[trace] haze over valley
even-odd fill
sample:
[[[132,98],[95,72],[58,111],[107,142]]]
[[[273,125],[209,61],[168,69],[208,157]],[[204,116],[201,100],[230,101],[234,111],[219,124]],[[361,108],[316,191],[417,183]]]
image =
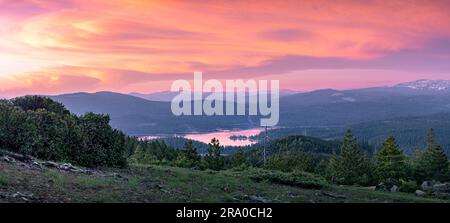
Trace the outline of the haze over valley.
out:
[[[446,118],[450,111],[450,82],[443,80],[419,80],[412,82],[407,82],[389,87],[379,87],[345,90],[324,89],[301,93],[286,93],[281,95],[280,102],[280,121],[277,128],[283,128],[285,133],[272,136],[275,137],[293,134],[305,134],[330,139],[339,139],[346,128],[352,127],[356,135],[360,135],[374,145],[379,146],[383,138],[390,134],[406,139],[405,132],[412,132],[410,136],[418,139],[413,142],[424,143],[424,138],[417,136],[422,134],[429,128],[437,128],[438,137],[446,144],[450,145],[445,136],[450,128]],[[77,93],[52,96],[52,98],[62,103],[71,111],[77,114],[83,114],[87,112],[103,113],[111,115],[111,125],[131,135],[166,137],[176,135],[182,136],[190,134],[191,138],[206,142],[210,140],[206,136],[212,136],[211,132],[232,131],[229,135],[235,135],[234,131],[260,128],[258,116],[174,116],[170,109],[170,99],[178,93],[153,93],[149,99],[139,98],[135,92],[129,95],[111,92],[99,92],[97,93]],[[413,151],[413,143],[408,143],[400,139],[400,144],[406,146],[408,152]],[[235,146],[255,143],[247,140],[245,144],[236,140]],[[376,132],[376,128],[386,130],[382,133]],[[225,145],[232,145],[232,140]]]

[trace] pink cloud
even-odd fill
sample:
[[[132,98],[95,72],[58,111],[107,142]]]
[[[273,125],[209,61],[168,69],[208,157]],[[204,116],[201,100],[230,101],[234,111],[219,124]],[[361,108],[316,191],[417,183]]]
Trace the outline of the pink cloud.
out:
[[[304,69],[371,69],[396,70],[399,74],[414,69],[435,74],[435,67],[440,67],[443,73],[448,68],[443,62],[450,54],[445,47],[450,36],[450,6],[447,1],[372,1],[363,3],[359,1],[284,1],[280,2],[266,1],[230,1],[226,2],[210,1],[125,1],[80,0],[52,1],[33,0],[23,1],[0,0],[0,60],[10,68],[0,70],[0,76],[7,80],[15,80],[14,85],[9,85],[5,82],[0,83],[0,88],[21,94],[32,92],[63,92],[80,89],[88,90],[107,89],[117,91],[140,89],[147,85],[153,89],[168,88],[171,80],[181,77],[190,78],[193,71],[201,70],[213,77],[221,79],[238,77],[243,78],[283,74]],[[41,82],[36,78],[47,78],[51,76],[61,78],[60,84]],[[339,78],[330,74],[329,87],[339,87]],[[367,80],[378,81],[365,73],[361,73]],[[412,60],[411,68],[407,68],[407,60]],[[315,77],[309,77],[311,82],[320,81]],[[437,58],[423,63],[424,58]],[[70,81],[69,74],[78,79]],[[359,82],[355,79],[352,86],[356,86]],[[422,56],[417,58],[417,52],[421,52]]]

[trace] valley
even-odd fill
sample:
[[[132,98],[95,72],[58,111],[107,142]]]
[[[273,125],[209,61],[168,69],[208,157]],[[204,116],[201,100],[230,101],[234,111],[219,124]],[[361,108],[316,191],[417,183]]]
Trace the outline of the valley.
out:
[[[382,141],[389,135],[393,135],[398,138],[400,144],[409,155],[418,147],[424,144],[423,136],[428,128],[435,128],[438,139],[446,148],[450,148],[450,142],[447,137],[450,124],[447,120],[450,115],[450,84],[443,80],[418,80],[387,87],[379,87],[337,91],[339,90],[326,89],[300,93],[290,92],[282,94],[280,100],[280,122],[277,129],[270,131],[269,137],[274,138],[290,135],[308,135],[326,139],[338,139],[343,136],[345,129],[352,128],[360,140],[368,143],[375,147],[379,147]],[[217,132],[225,146],[244,146],[250,144],[249,139],[245,141],[230,140],[227,133],[219,133],[223,131],[248,131],[259,128],[259,117],[246,115],[242,116],[173,116],[170,110],[170,100],[175,94],[168,92],[155,93],[146,99],[142,94],[135,93],[128,95],[110,92],[100,92],[96,93],[78,93],[52,96],[52,98],[64,104],[68,109],[76,114],[83,114],[89,111],[110,115],[112,126],[134,136],[168,137],[173,135],[184,136],[204,143],[209,141],[212,132]],[[249,138],[256,141],[261,138],[257,136]]]

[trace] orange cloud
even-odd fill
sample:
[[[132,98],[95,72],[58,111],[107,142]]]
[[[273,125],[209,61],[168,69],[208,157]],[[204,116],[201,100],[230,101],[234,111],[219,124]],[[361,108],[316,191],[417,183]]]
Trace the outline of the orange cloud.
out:
[[[37,93],[40,88],[67,90],[108,88],[112,90],[128,89],[152,79],[152,75],[185,73],[189,78],[193,70],[223,71],[247,67],[261,66],[268,61],[287,56],[304,56],[318,58],[332,57],[359,60],[371,60],[407,49],[420,49],[426,47],[428,42],[436,38],[450,38],[450,18],[448,1],[316,1],[285,1],[281,2],[265,1],[110,1],[90,0],[42,1],[38,0],[20,1],[0,0],[0,59],[7,68],[0,69],[0,77],[17,80],[17,89],[34,89]],[[69,80],[65,73],[72,71],[73,67],[86,68],[75,75],[83,82],[73,81],[73,87],[63,84],[47,87],[45,79],[51,76]],[[140,74],[139,79],[125,78],[118,81],[117,70],[124,75]],[[52,75],[41,75],[50,70]],[[83,81],[91,83],[86,88]],[[7,85],[2,82],[1,89]]]

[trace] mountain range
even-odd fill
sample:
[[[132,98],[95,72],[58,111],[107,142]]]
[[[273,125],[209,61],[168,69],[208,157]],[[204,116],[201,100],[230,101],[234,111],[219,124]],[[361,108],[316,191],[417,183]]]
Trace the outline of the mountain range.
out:
[[[163,92],[147,93],[143,93],[133,92],[129,93],[129,95],[137,97],[151,101],[159,101],[170,102],[175,96],[179,94],[178,92],[166,91],[161,91]],[[300,91],[289,90],[287,89],[283,89],[279,91],[279,93],[281,97],[295,94],[300,93]],[[204,98],[211,93],[207,92],[203,94],[203,98]],[[250,94],[254,95],[258,93],[254,92],[250,92]],[[249,93],[248,91],[247,90],[246,94],[248,97]],[[267,93],[270,94],[270,93],[271,92]]]
[[[324,128],[349,126],[359,123],[405,117],[422,116],[450,112],[450,81],[430,81],[420,80],[389,87],[381,87],[347,90],[322,89],[310,92],[285,95],[280,98],[280,118],[279,127],[319,127]],[[133,135],[178,134],[188,132],[206,132],[218,129],[242,129],[258,127],[259,123],[259,116],[175,116],[171,113],[170,102],[164,101],[152,101],[135,96],[110,92],[98,92],[96,93],[76,93],[50,96],[54,99],[64,104],[68,109],[77,114],[92,112],[109,114],[112,119],[111,124],[115,127]],[[160,95],[169,95],[165,92]]]

